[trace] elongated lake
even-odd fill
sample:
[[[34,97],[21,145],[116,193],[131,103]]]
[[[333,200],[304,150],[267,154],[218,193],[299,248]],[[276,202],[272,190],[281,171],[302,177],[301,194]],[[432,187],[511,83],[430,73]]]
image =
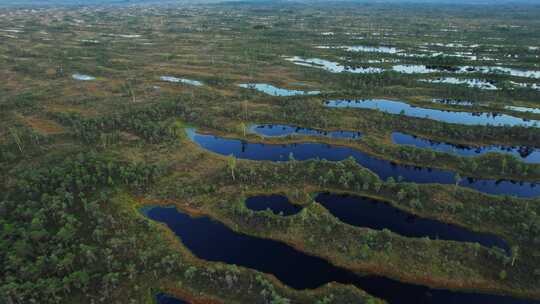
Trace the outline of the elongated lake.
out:
[[[349,108],[370,109],[377,110],[391,114],[430,119],[447,123],[470,125],[495,126],[515,126],[540,127],[540,121],[532,120],[528,120],[518,117],[512,116],[505,114],[498,114],[482,112],[478,113],[448,111],[436,109],[417,107],[404,102],[382,99],[369,99],[367,100],[330,100],[325,102],[325,106],[333,108]]]
[[[421,148],[424,148],[436,151],[454,154],[467,157],[478,156],[489,153],[496,153],[509,154],[514,156],[526,163],[540,163],[540,149],[522,146],[523,147],[495,146],[496,145],[478,147],[474,147],[462,145],[458,145],[434,141],[399,132],[392,132],[392,139],[393,143],[401,145],[409,145]]]
[[[477,79],[465,79],[453,77],[441,77],[443,78],[431,79],[420,79],[419,82],[424,82],[436,84],[448,84],[461,85],[465,85],[471,88],[475,88],[485,90],[498,90],[499,88],[492,81]]]
[[[422,218],[393,207],[389,204],[385,202],[358,196],[331,194],[333,193],[320,193],[314,200],[323,205],[326,209],[343,222],[356,226],[362,227],[366,227],[378,230],[386,229],[406,237],[428,237],[431,239],[449,240],[463,242],[478,243],[486,247],[497,247],[505,250],[508,255],[511,253],[509,245],[502,239],[496,236],[488,234],[474,232],[459,226],[447,224],[436,220]]]
[[[179,78],[172,76],[161,76],[160,79],[162,81],[174,83],[179,83],[191,85],[196,86],[202,86],[203,84],[202,82],[195,80],[188,79],[184,78]]]
[[[502,296],[473,293],[464,293],[430,288],[423,286],[404,283],[379,276],[367,276],[361,277],[345,269],[334,266],[325,260],[317,257],[307,255],[281,242],[249,236],[235,232],[224,225],[205,217],[193,218],[170,207],[144,208],[143,213],[149,218],[166,224],[197,257],[210,261],[218,261],[250,268],[276,276],[279,280],[295,289],[312,289],[329,282],[336,282],[355,285],[373,295],[383,299],[392,304],[422,304],[426,303],[448,304],[477,303],[504,304],[535,304],[531,301]]]
[[[517,106],[505,106],[505,110],[506,109],[514,111],[527,113],[540,114],[540,108],[536,108]]]
[[[329,161],[340,161],[352,156],[360,165],[369,169],[384,180],[391,177],[397,180],[401,177],[403,181],[419,183],[455,184],[455,173],[446,170],[422,168],[409,166],[397,165],[391,162],[379,159],[352,148],[318,143],[305,143],[280,145],[276,144],[251,143],[235,139],[228,139],[211,135],[198,134],[194,129],[188,129],[186,134],[195,142],[204,149],[226,156],[233,155],[237,158],[264,161],[288,161],[291,154],[296,160],[325,159]],[[516,182],[466,178],[459,182],[460,186],[471,188],[485,193],[513,195],[523,197],[532,197],[540,195],[540,187],[533,183],[527,182],[518,183]]]
[[[297,65],[316,68],[325,70],[329,72],[335,73],[339,73],[346,72],[358,74],[376,74],[384,72],[384,68],[372,67],[352,67],[348,65],[344,65],[339,63],[327,60],[316,58],[303,58],[295,56],[295,57],[286,58],[286,60],[291,62]]]
[[[263,83],[248,83],[246,84],[239,84],[239,87],[247,89],[251,89],[259,91],[265,93],[269,95],[282,97],[302,95],[316,95],[322,93],[319,91],[311,91],[295,90],[287,89],[276,87],[272,85]]]

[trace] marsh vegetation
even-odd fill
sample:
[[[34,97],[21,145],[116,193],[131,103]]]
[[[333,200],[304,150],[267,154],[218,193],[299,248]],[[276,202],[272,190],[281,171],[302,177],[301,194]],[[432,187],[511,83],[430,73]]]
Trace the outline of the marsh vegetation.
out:
[[[397,4],[318,1],[308,6],[293,2],[237,1],[193,4],[163,3],[69,6],[0,7],[0,292],[1,303],[318,303],[538,303],[540,296],[540,23],[538,5]]]

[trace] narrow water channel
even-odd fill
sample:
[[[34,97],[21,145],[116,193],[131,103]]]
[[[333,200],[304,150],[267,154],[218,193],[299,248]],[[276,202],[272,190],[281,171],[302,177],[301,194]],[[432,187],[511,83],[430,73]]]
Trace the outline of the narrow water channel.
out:
[[[321,193],[314,200],[323,205],[326,209],[340,220],[351,225],[379,230],[387,229],[393,232],[406,237],[428,237],[431,239],[449,240],[463,242],[478,243],[486,247],[497,247],[505,250],[509,256],[511,252],[510,246],[502,239],[494,235],[474,232],[465,228],[430,219],[422,218],[396,208],[385,202],[358,196],[331,194],[333,193]]]
[[[235,139],[229,139],[216,136],[199,134],[194,129],[187,129],[188,136],[201,147],[210,151],[226,156],[233,155],[237,158],[264,161],[288,161],[292,155],[296,160],[323,159],[330,161],[340,161],[352,156],[359,164],[377,174],[381,179],[385,180],[391,177],[397,180],[401,179],[406,182],[425,183],[456,184],[455,173],[445,170],[398,165],[388,161],[376,158],[352,148],[318,143],[276,144],[251,143]],[[459,185],[487,193],[494,194],[514,195],[520,197],[531,197],[540,196],[540,186],[530,182],[515,182],[503,180],[497,180],[465,178],[460,180]]]
[[[523,146],[519,147],[503,146],[497,146],[493,145],[489,146],[475,147],[439,142],[399,132],[392,132],[392,139],[393,143],[401,145],[409,145],[421,148],[424,148],[436,151],[454,154],[467,157],[483,155],[489,153],[494,153],[509,154],[514,156],[526,163],[540,163],[540,149]]]

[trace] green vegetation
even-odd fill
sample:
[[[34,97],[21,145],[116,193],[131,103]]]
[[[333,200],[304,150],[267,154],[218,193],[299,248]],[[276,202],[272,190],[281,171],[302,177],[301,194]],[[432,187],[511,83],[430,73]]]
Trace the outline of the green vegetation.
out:
[[[307,254],[317,256],[360,274],[375,274],[406,282],[446,289],[476,291],[540,300],[540,198],[517,198],[511,193],[495,196],[459,187],[460,177],[502,179],[536,183],[540,180],[540,164],[527,163],[516,157],[494,153],[472,158],[391,143],[391,132],[403,132],[438,141],[477,147],[491,145],[540,147],[540,128],[479,126],[467,126],[370,110],[326,108],[323,101],[342,98],[358,99],[383,98],[405,101],[413,105],[452,111],[493,112],[539,120],[540,114],[512,111],[504,106],[540,107],[540,91],[531,86],[540,82],[539,78],[479,73],[452,74],[459,66],[498,66],[538,72],[540,12],[539,6],[482,6],[482,10],[466,5],[395,5],[350,3],[328,4],[323,2],[306,7],[297,4],[241,2],[186,6],[144,6],[40,8],[34,11],[0,7],[0,261],[0,303],[152,303],[156,292],[165,292],[194,303],[381,303],[357,287],[331,283],[313,290],[293,290],[274,277],[251,269],[201,259],[193,255],[167,227],[147,219],[143,213],[151,205],[171,205],[194,216],[207,215],[240,233],[283,242]],[[207,133],[259,143],[287,144],[310,141],[350,147],[393,163],[457,171],[456,185],[405,183],[398,179],[379,180],[378,176],[350,160],[331,162],[320,160],[277,162],[250,161],[217,155],[200,148],[184,134],[188,126]],[[477,232],[492,233],[508,241],[513,254],[468,243],[404,237],[395,232],[351,226],[340,221],[312,199],[321,190],[376,198],[415,215],[458,225]],[[408,74],[389,71],[374,74],[334,73],[315,67],[295,65],[284,58],[293,56],[330,60],[351,67],[371,67],[389,69],[394,65],[419,64],[446,69],[433,74]],[[263,138],[246,131],[250,124],[282,124],[326,130],[350,130],[362,132],[362,140],[305,137]],[[246,209],[244,201],[249,195],[281,193],[305,208],[296,215],[287,217]],[[247,82],[268,83],[281,88],[322,91],[318,96],[275,97],[236,86]],[[439,77],[477,78],[493,82],[499,90],[484,90],[461,85],[425,83],[418,80]],[[402,53],[352,52],[342,48],[319,48],[357,45],[396,47]],[[162,75],[202,81],[202,87],[162,81]],[[472,101],[472,107],[431,103],[437,97]],[[88,82],[72,78],[75,73],[96,77]]]

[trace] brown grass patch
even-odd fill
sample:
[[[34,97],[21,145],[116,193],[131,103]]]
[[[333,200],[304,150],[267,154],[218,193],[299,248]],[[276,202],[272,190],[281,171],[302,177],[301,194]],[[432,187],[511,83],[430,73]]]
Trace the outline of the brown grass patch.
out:
[[[75,106],[61,105],[45,105],[46,111],[60,113],[58,112],[71,113],[78,113],[86,117],[90,117],[95,116],[99,113],[96,110],[92,109],[88,109]]]
[[[33,129],[40,133],[48,135],[55,134],[60,134],[65,132],[65,129],[60,125],[53,121],[33,116],[18,116],[22,121]]]

